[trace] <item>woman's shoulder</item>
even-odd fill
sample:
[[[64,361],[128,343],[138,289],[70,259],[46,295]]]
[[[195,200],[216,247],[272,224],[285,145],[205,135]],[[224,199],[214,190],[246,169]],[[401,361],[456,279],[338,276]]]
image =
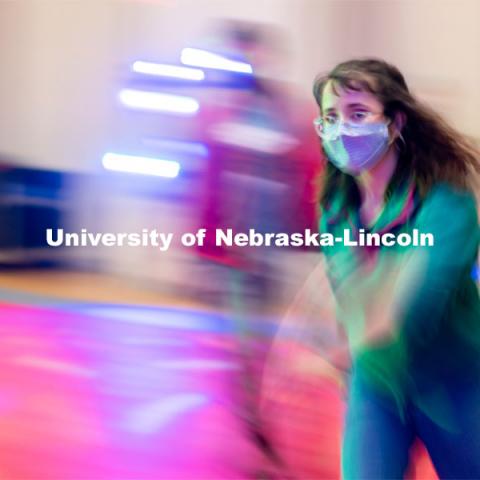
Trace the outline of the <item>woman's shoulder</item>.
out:
[[[454,222],[457,224],[478,224],[477,204],[475,196],[471,190],[457,187],[446,182],[442,182],[434,185],[420,202],[420,206],[418,219],[430,223],[432,222],[440,225]]]
[[[446,182],[441,182],[434,185],[426,195],[422,202],[423,206],[430,206],[434,205],[439,206],[444,206],[448,209],[445,213],[446,215],[451,208],[467,208],[476,210],[476,199],[474,193],[470,190],[466,188],[461,188]]]

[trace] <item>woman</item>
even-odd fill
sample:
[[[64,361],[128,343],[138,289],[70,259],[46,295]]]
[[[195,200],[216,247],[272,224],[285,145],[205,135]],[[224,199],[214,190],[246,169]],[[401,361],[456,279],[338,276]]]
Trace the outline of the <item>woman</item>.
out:
[[[390,234],[388,245],[351,246],[339,241],[323,250],[328,266],[328,275],[337,303],[337,317],[348,338],[351,362],[349,395],[342,454],[342,471],[345,478],[403,478],[409,462],[409,449],[417,436],[425,445],[440,478],[480,478],[480,304],[477,288],[471,276],[478,250],[478,225],[476,205],[469,182],[478,166],[476,151],[441,119],[412,96],[401,73],[394,67],[380,60],[366,59],[345,62],[314,82],[314,95],[321,112],[315,123],[324,151],[329,160],[321,202],[321,233],[331,233],[334,238],[358,239],[367,233]],[[429,234],[430,242],[424,246],[404,247],[415,230]],[[403,233],[401,245],[390,241]]]

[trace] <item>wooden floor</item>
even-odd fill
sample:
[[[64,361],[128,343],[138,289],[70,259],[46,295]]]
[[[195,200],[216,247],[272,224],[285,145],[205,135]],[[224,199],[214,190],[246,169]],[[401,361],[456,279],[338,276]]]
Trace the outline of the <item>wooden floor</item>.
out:
[[[153,285],[142,285],[137,281],[125,277],[96,273],[50,270],[20,270],[0,273],[0,289],[16,290],[28,294],[65,300],[101,303],[109,303],[158,306],[159,305],[172,304],[193,305],[192,302],[167,295],[155,289]]]

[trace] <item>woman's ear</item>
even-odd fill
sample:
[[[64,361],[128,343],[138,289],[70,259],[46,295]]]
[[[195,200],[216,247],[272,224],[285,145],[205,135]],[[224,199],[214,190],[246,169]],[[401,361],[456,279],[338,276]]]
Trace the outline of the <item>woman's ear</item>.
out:
[[[394,116],[392,124],[394,130],[394,134],[395,138],[399,137],[406,123],[406,116],[405,112],[397,111]]]

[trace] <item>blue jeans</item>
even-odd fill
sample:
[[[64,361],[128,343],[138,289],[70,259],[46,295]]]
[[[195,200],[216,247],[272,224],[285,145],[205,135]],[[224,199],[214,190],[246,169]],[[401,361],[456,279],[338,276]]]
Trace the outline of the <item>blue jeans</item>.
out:
[[[409,462],[409,451],[415,438],[419,438],[424,444],[441,479],[480,479],[480,381],[470,382],[459,380],[452,381],[444,391],[449,405],[454,406],[448,413],[449,418],[447,423],[434,421],[423,409],[408,401],[402,414],[392,399],[377,392],[354,374],[352,379],[349,397],[342,452],[342,475],[344,479],[352,480],[357,479],[403,479]]]

